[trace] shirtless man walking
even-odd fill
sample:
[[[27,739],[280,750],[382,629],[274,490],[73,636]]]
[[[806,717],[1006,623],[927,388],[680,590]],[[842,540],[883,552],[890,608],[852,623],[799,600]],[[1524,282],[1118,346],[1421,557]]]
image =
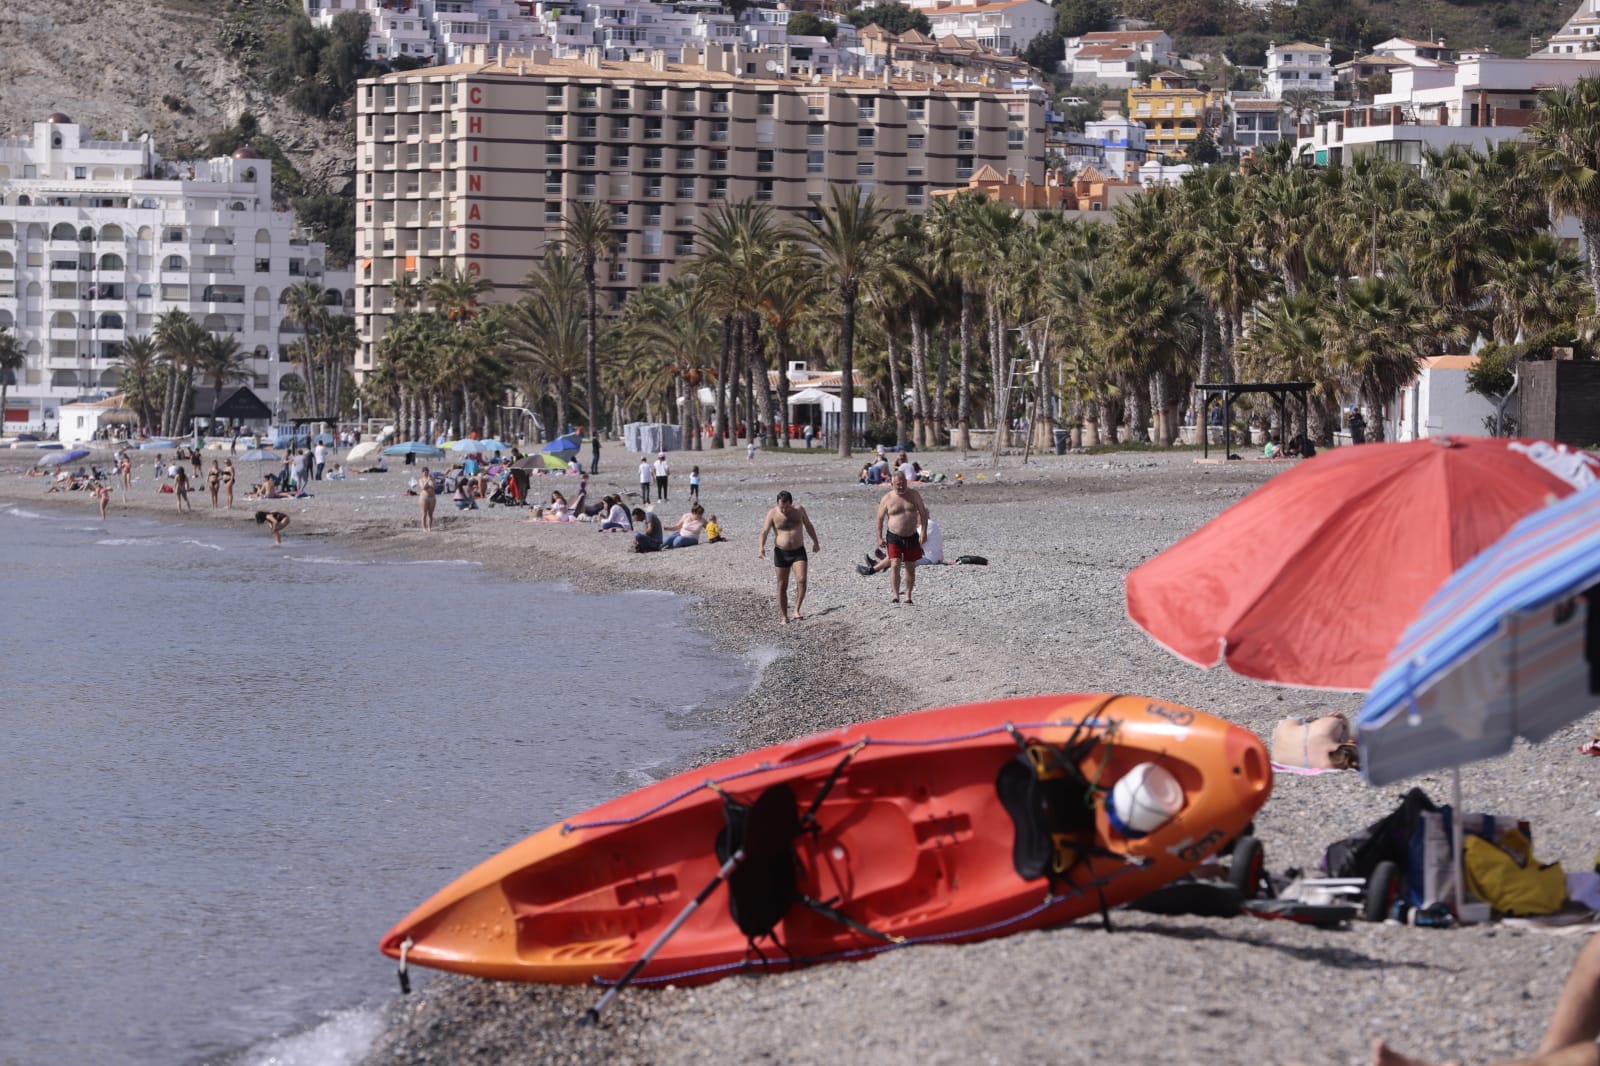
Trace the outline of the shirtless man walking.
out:
[[[804,543],[805,535],[810,534],[813,551],[820,551],[820,545],[814,528],[804,508],[794,505],[791,493],[786,490],[778,493],[776,506],[769,510],[760,533],[758,557],[765,558],[765,547],[769,530],[774,534],[774,564],[776,572],[778,606],[784,625],[792,621],[788,603],[788,582],[791,569],[795,570],[796,594],[792,620],[803,620],[802,607],[807,589],[808,558]]]
[[[892,602],[899,604],[901,575],[904,570],[906,586],[905,603],[912,606],[916,565],[923,555],[922,546],[926,538],[929,513],[920,492],[909,488],[904,470],[897,470],[892,477],[892,488],[884,494],[876,513],[876,539],[879,547],[885,548],[890,565],[894,597]]]

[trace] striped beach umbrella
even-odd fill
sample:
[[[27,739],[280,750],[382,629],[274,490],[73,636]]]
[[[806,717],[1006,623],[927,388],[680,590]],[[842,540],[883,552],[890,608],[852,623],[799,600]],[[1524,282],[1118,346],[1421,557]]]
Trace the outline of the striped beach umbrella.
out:
[[[1598,483],[1529,515],[1453,575],[1428,602],[1419,618],[1407,629],[1362,705],[1356,724],[1363,774],[1370,783],[1380,785],[1508,752],[1517,736],[1535,743],[1600,706],[1600,487]]]

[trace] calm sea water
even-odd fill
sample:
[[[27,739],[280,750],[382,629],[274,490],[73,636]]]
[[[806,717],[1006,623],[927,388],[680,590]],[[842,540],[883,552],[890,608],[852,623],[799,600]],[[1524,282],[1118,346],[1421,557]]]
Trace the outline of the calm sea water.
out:
[[[715,741],[691,712],[738,696],[753,682],[754,663],[717,651],[688,625],[686,600],[654,593],[586,597],[557,586],[504,583],[464,563],[397,564],[340,554],[291,534],[280,549],[269,538],[113,517],[111,523],[41,514],[0,499],[0,707],[0,910],[5,922],[0,1009],[0,1063],[342,1063],[360,1055],[377,1031],[376,1007],[397,991],[392,962],[375,951],[380,934],[435,890],[491,854],[559,818],[646,782],[651,771]]]

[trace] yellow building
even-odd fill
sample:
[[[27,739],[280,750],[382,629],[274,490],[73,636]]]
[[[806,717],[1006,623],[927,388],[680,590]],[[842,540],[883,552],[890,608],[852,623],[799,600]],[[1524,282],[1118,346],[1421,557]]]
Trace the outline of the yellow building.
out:
[[[1128,89],[1128,111],[1131,118],[1145,126],[1147,146],[1151,154],[1184,155],[1204,127],[1217,127],[1220,122],[1225,94],[1221,91],[1200,88],[1194,78],[1177,72],[1167,71],[1151,76],[1148,87]]]

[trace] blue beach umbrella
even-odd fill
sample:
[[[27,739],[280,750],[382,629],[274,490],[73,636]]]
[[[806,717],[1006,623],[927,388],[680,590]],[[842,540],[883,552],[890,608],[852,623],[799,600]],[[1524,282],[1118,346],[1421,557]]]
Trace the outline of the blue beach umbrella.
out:
[[[425,442],[409,441],[393,445],[383,449],[382,454],[386,456],[396,456],[415,455],[427,458],[440,458],[446,454],[443,450]]]
[[[1459,766],[1508,752],[1517,736],[1536,743],[1600,706],[1600,484],[1595,484],[1526,517],[1449,578],[1402,637],[1363,704],[1355,723],[1362,771],[1369,784],[1384,785],[1425,772],[1454,768],[1455,809],[1460,810]],[[1462,885],[1460,819],[1454,821],[1456,886]]]
[[[57,442],[45,442],[36,444],[36,448],[42,450],[62,450],[63,446]]]
[[[255,462],[282,461],[282,456],[268,449],[252,449],[246,451],[237,458],[241,462]]]
[[[582,438],[574,434],[559,437],[545,444],[541,449],[543,453],[570,457],[576,455],[581,446]]]
[[[504,443],[496,439],[477,440],[465,439],[455,441],[450,446],[450,450],[456,452],[491,455],[497,452],[509,452],[510,448]]]

